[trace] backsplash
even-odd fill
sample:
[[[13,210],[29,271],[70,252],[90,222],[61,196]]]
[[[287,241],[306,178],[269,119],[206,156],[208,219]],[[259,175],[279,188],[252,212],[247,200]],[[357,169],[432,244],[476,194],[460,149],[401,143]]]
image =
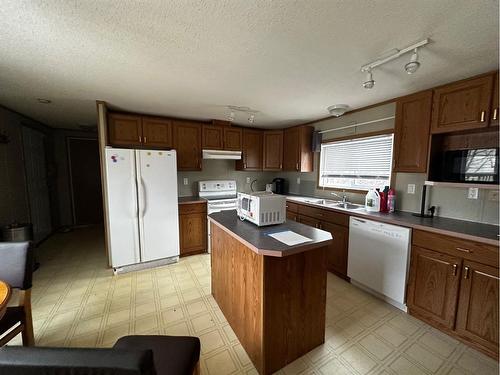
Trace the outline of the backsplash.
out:
[[[254,185],[254,190],[265,190],[265,184],[271,182],[276,175],[276,172],[261,172],[239,171],[235,171],[235,160],[229,160],[205,159],[203,162],[203,170],[200,172],[178,172],[178,196],[189,196],[198,194],[198,181],[205,180],[236,180],[238,191],[245,192],[251,192],[250,185],[246,182],[247,176],[251,180],[258,179]],[[183,178],[188,178],[188,185],[184,185]]]

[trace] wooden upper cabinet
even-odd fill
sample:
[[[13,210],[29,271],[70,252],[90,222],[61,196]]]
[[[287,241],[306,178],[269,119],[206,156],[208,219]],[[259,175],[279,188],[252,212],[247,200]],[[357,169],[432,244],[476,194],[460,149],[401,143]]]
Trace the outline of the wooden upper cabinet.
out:
[[[261,130],[249,129],[244,128],[243,131],[243,138],[242,145],[243,143],[242,154],[242,160],[236,160],[236,169],[241,170],[262,170],[263,164],[263,133]]]
[[[202,125],[198,123],[186,121],[173,121],[174,147],[177,151],[177,164],[178,170],[191,171],[198,171],[202,169]]]
[[[310,126],[299,126],[290,128],[284,130],[283,147],[283,170],[286,171],[309,172],[313,171],[312,133],[314,128]]]
[[[492,105],[491,114],[491,118],[490,125],[493,126],[498,126],[499,124],[500,111],[499,104],[499,73],[498,71],[495,75],[493,91]]]
[[[143,143],[144,147],[150,147],[173,148],[172,121],[168,119],[163,118],[149,117],[143,117],[142,119]]]
[[[426,91],[404,97],[398,99],[396,108],[395,131],[394,164],[394,172],[426,172],[427,168],[427,163],[429,140],[430,125],[432,108],[432,90]]]
[[[242,129],[237,127],[225,126],[224,129],[224,149],[232,151],[242,151]]]
[[[454,327],[456,309],[460,280],[461,258],[456,257],[413,246],[412,251],[410,269],[410,281],[408,291],[407,303],[411,313],[416,314],[441,326],[450,329]]]
[[[110,113],[108,117],[109,143],[114,146],[126,146],[130,147],[142,145],[142,116],[114,113]]]
[[[220,125],[204,124],[203,127],[203,140],[202,145],[203,149],[216,150],[220,150],[224,149],[224,127]]]
[[[283,161],[283,130],[269,130],[263,132],[263,169],[272,171],[281,170]]]
[[[469,261],[464,261],[462,272],[462,278],[458,308],[456,327],[455,329],[458,334],[469,341],[475,342],[483,346],[498,358],[499,334],[499,272],[498,268],[493,267]]]
[[[454,83],[434,89],[434,94],[432,116],[432,125],[431,129],[432,133],[441,133],[471,129],[484,127],[488,125],[490,118],[490,112],[494,75],[490,74],[484,76]]]

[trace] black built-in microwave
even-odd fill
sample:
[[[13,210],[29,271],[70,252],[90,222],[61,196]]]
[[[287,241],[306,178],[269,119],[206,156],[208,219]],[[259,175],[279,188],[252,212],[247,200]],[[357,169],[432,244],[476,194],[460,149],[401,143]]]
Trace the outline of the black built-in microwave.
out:
[[[478,149],[450,150],[444,152],[441,156],[441,166],[439,175],[436,180],[447,182],[467,183],[490,184],[499,184],[499,148],[480,148]]]

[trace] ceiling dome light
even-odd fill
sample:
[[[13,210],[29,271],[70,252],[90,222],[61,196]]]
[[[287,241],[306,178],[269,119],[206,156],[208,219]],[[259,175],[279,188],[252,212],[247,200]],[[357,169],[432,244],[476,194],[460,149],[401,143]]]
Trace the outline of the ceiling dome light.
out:
[[[371,69],[367,71],[367,73],[365,81],[363,83],[363,87],[366,89],[371,89],[374,87],[375,83],[375,82],[372,75]]]
[[[343,115],[347,110],[349,108],[348,105],[342,104],[337,104],[329,107],[328,108],[329,113],[334,116],[337,117],[339,117]]]
[[[408,74],[412,74],[416,72],[420,66],[420,62],[418,60],[418,55],[417,48],[415,48],[414,51],[411,56],[410,60],[404,67],[406,71]]]

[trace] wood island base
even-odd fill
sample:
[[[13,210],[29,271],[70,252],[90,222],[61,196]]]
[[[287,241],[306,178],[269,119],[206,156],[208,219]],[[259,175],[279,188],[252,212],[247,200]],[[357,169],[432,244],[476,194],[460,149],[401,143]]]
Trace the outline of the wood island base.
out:
[[[211,222],[211,251],[212,294],[230,325],[258,371],[261,375],[270,374],[280,369],[324,342],[327,274],[326,265],[326,245],[290,255],[281,257],[262,255],[254,251],[236,237],[215,223]]]

